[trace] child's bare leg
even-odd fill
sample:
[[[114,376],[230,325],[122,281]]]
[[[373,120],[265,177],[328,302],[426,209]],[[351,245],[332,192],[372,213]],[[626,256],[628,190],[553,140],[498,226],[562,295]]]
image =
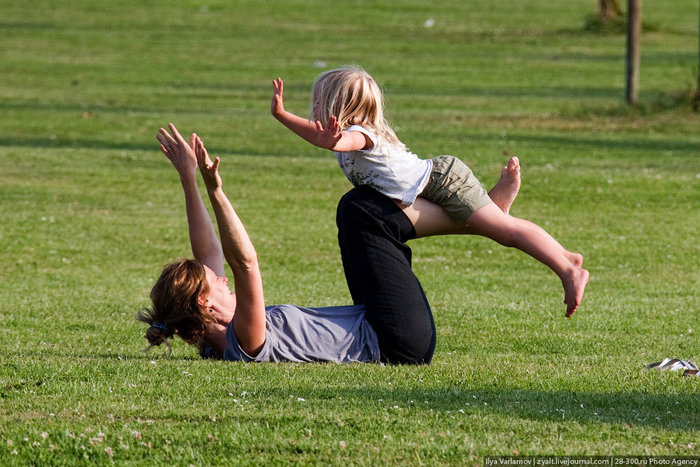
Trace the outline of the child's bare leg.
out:
[[[472,233],[470,228],[466,225],[458,223],[452,220],[443,208],[439,205],[418,196],[412,205],[408,206],[401,205],[398,201],[396,203],[410,220],[414,226],[416,233],[416,238],[440,235],[457,234],[467,234]]]
[[[491,199],[504,213],[508,214],[510,208],[518,194],[521,183],[519,161],[517,157],[511,157],[506,166],[503,168],[500,180],[496,184],[488,193]]]
[[[548,237],[551,246],[556,245],[560,251],[561,254],[565,255],[572,264],[577,267],[581,267],[583,262],[583,257],[581,254],[569,251],[559,244],[559,242],[543,229],[537,225],[529,221],[511,216],[510,216],[513,221],[522,225],[523,228],[536,229],[540,235]]]
[[[471,232],[480,235],[490,238],[505,246],[518,248],[546,265],[556,273],[561,280],[565,291],[565,302],[567,306],[566,317],[570,316],[578,307],[582,299],[589,276],[589,272],[576,265],[571,261],[572,255],[580,255],[568,252],[544,230],[531,222],[515,218],[503,213],[495,204],[488,204],[475,212],[468,218],[468,224]]]
[[[469,226],[454,222],[440,206],[424,199],[419,197],[412,206],[404,206],[397,202],[396,203],[411,220],[416,230],[416,238],[438,235],[455,234],[473,234]],[[519,161],[517,157],[512,157],[508,162],[507,166],[503,168],[501,177],[494,187],[489,192],[489,197],[506,215],[518,194],[521,183]]]
[[[506,166],[503,168],[501,177],[494,187],[488,193],[492,201],[507,215],[510,208],[518,194],[521,183],[521,178],[519,160],[516,156],[510,158]],[[563,252],[574,266],[581,267],[583,262],[583,258],[580,254],[568,251],[559,245]],[[543,229],[542,233],[549,236]],[[538,228],[535,224],[529,223]]]
[[[422,198],[417,198],[412,206],[402,206],[402,210],[414,225],[417,238],[429,236],[451,234],[477,234],[491,238],[507,246],[514,246],[529,254],[548,266],[561,278],[565,291],[565,302],[567,306],[567,318],[575,311],[582,298],[588,278],[588,272],[580,267],[584,258],[580,254],[571,252],[565,249],[545,231],[533,223],[504,214],[495,204],[490,204],[480,209],[469,218],[469,225],[461,225],[452,220],[440,206]]]

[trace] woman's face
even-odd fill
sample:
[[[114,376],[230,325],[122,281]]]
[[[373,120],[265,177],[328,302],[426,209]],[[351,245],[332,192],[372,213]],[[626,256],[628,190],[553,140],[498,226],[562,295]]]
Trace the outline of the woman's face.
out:
[[[219,277],[213,270],[206,266],[204,266],[209,289],[209,292],[205,302],[207,306],[212,307],[215,312],[224,313],[234,313],[236,306],[236,299],[235,294],[232,293],[228,286],[228,279],[225,277]]]

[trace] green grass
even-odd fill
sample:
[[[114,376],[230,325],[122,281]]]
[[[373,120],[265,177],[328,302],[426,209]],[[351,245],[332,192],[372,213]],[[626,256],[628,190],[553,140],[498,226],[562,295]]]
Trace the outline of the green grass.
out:
[[[583,31],[596,2],[563,0],[349,2],[290,1],[0,2],[0,385],[0,464],[173,464],[481,464],[485,455],[584,454],[699,455],[699,379],[640,371],[645,364],[671,356],[699,361],[700,281],[697,234],[700,229],[700,118],[688,109],[697,71],[697,1],[644,1],[644,21],[654,27],[643,35],[640,104],[632,109],[624,105],[624,37]],[[247,225],[261,258],[268,302],[319,306],[350,303],[336,243],[335,205],[349,187],[332,156],[297,139],[269,116],[270,81],[277,76],[285,78],[287,107],[305,114],[316,62],[361,64],[383,84],[389,102],[388,115],[402,140],[422,156],[453,154],[463,158],[487,185],[494,183],[509,153],[521,156],[524,184],[512,213],[542,225],[568,248],[584,253],[591,278],[583,304],[571,320],[563,319],[563,293],[555,276],[525,255],[480,238],[442,237],[412,242],[415,269],[432,304],[439,333],[434,363],[426,367],[243,364],[203,361],[180,340],[169,357],[159,349],[144,355],[143,326],[134,320],[163,264],[189,254],[182,196],[176,174],[156,148],[156,129],[172,120],[184,131],[197,131],[221,159],[225,187]]]

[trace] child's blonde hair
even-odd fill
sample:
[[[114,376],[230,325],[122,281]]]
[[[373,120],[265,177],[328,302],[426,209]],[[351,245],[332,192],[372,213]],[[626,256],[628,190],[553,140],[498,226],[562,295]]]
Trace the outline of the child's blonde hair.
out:
[[[353,65],[327,71],[317,76],[313,84],[312,101],[312,120],[319,120],[325,127],[331,116],[335,116],[342,131],[352,125],[360,125],[374,130],[389,142],[404,147],[384,118],[383,111],[383,95],[379,87],[372,77],[361,67]]]

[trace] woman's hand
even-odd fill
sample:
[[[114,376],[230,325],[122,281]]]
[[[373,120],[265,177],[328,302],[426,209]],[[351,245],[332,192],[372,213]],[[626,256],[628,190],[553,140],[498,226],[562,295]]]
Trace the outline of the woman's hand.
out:
[[[273,80],[273,95],[271,103],[271,114],[276,117],[284,113],[283,94],[283,80],[280,78],[276,78],[278,79]]]
[[[156,138],[159,141],[161,150],[170,161],[181,176],[184,175],[194,173],[197,167],[197,159],[193,148],[196,135],[191,134],[189,145],[180,134],[174,125],[171,122],[168,126],[172,134],[163,128],[160,128]]]
[[[222,181],[218,171],[220,160],[219,156],[212,162],[202,141],[197,135],[193,135],[193,146],[196,157],[196,162],[199,167],[204,182],[209,192],[214,191],[222,186]]]

